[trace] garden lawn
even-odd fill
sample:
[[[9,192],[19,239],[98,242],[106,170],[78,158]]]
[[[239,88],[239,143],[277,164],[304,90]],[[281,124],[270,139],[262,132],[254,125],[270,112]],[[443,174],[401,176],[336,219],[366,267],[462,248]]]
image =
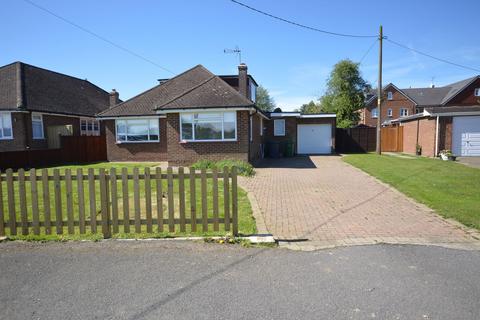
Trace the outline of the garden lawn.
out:
[[[447,218],[452,218],[470,227],[480,229],[480,169],[473,168],[454,162],[420,157],[402,158],[393,156],[370,154],[356,154],[343,156],[344,161],[362,170],[397,189],[415,200],[428,206],[433,209],[439,214]]]
[[[45,235],[43,226],[41,230],[42,236],[34,236],[31,227],[29,236],[17,236],[13,238],[26,239],[49,239],[53,240],[60,239],[93,239],[102,238],[101,225],[97,225],[97,234],[91,234],[89,223],[91,214],[90,210],[88,185],[85,180],[84,185],[86,231],[86,235],[80,235],[76,226],[74,235],[67,235],[67,207],[65,182],[61,180],[62,206],[62,214],[64,223],[63,236],[57,236],[55,227],[55,213],[54,184],[52,180],[49,184],[50,194],[50,204],[52,235]],[[153,226],[154,233],[146,233],[146,226],[142,226],[142,233],[134,234],[134,225],[130,225],[130,233],[124,233],[123,225],[118,226],[120,233],[112,236],[120,238],[167,237],[178,236],[206,236],[223,235],[227,233],[220,223],[220,231],[213,231],[213,225],[209,225],[209,232],[202,232],[202,225],[197,225],[197,230],[192,232],[188,224],[185,232],[179,232],[179,225],[175,225],[176,232],[168,232],[168,226],[164,226],[164,232],[157,232],[157,227]],[[155,172],[155,167],[161,166],[163,163],[142,163],[107,162],[88,165],[48,167],[49,175],[53,174],[54,169],[59,169],[62,174],[69,168],[74,176],[77,169],[83,169],[83,174],[87,174],[88,168],[94,168],[96,175],[100,167],[105,169],[116,168],[117,174],[121,173],[122,168],[127,168],[129,173],[133,172],[133,168],[138,167],[141,175],[148,166],[152,174]],[[238,206],[239,234],[252,234],[256,232],[256,228],[249,200],[245,191],[238,187]],[[209,218],[213,218],[213,184],[211,179],[207,179],[207,205]],[[145,196],[146,187],[144,180],[139,180],[141,218],[146,219]],[[200,219],[202,214],[201,197],[201,181],[197,178],[196,185],[196,217]],[[79,205],[76,181],[72,181],[73,191],[72,197],[74,219],[78,221]],[[186,173],[185,186],[185,205],[186,219],[190,218],[190,182]],[[32,222],[31,197],[31,187],[28,177],[25,184],[28,220]],[[8,222],[7,192],[5,178],[3,173],[2,186],[3,208],[5,222]],[[179,193],[178,180],[174,178],[174,212],[175,218],[179,218]],[[118,179],[117,184],[118,209],[119,219],[123,219],[122,182]],[[218,179],[219,199],[219,217],[224,218],[223,180]],[[37,184],[40,213],[40,221],[44,221],[43,198],[43,190],[40,180]],[[129,218],[134,220],[133,191],[133,181],[129,180]],[[157,207],[155,182],[151,180],[152,216],[156,218]],[[167,200],[166,196],[167,186],[167,181],[163,180],[162,184],[163,198],[163,212],[164,220],[168,215]],[[100,198],[98,182],[96,180],[96,193],[95,197],[96,207],[95,213],[97,221],[101,219],[100,208]],[[18,188],[18,182],[14,182],[15,205],[17,216],[17,221],[20,221],[20,208]],[[21,228],[17,227],[17,234],[21,234]],[[37,170],[37,175],[41,174],[40,170]],[[166,169],[161,171],[165,173]]]

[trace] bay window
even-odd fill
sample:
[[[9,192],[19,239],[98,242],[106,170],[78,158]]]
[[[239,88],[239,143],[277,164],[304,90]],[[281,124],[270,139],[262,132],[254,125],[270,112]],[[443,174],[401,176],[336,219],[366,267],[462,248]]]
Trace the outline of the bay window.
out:
[[[232,141],[236,140],[236,112],[204,112],[200,113],[180,113],[180,121],[181,141]]]
[[[147,142],[159,142],[159,119],[127,119],[125,120],[116,120],[116,139],[118,143],[124,143]]]
[[[11,117],[11,113],[9,112],[0,112],[0,140],[13,139],[13,134]]]
[[[32,125],[32,131],[33,139],[44,139],[44,138],[43,118],[41,114],[38,114],[32,113],[31,117]]]

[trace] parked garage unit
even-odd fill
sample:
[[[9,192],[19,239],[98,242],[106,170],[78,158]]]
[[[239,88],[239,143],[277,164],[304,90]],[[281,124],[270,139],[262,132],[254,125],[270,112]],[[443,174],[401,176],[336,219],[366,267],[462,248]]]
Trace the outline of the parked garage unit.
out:
[[[453,120],[452,146],[452,150],[454,154],[461,156],[480,156],[480,116],[468,116],[466,117],[454,117]]]
[[[332,129],[331,124],[299,124],[297,127],[297,154],[330,154],[332,151]]]

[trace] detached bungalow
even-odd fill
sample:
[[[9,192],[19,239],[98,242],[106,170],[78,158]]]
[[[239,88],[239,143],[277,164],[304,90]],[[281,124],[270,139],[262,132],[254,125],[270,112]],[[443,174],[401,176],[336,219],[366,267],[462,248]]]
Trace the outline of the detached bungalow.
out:
[[[335,114],[302,115],[298,113],[264,113],[255,106],[257,83],[247,72],[247,66],[241,63],[238,75],[216,76],[203,66],[198,65],[170,79],[161,80],[158,85],[126,101],[118,104],[98,114],[98,118],[105,123],[108,160],[113,161],[168,161],[170,165],[189,165],[201,159],[219,160],[224,159],[234,159],[253,162],[263,158],[266,143],[271,142],[289,141],[295,145],[296,153],[331,153],[334,148]]]

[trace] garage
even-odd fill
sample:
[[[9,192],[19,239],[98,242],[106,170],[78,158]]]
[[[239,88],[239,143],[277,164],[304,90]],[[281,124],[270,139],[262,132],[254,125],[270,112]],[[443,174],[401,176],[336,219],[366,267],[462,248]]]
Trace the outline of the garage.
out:
[[[480,156],[480,116],[466,116],[464,117],[454,117],[453,120],[452,145],[452,151],[455,155],[464,156]]]
[[[332,151],[332,128],[331,124],[299,124],[297,127],[297,154],[330,154]]]

